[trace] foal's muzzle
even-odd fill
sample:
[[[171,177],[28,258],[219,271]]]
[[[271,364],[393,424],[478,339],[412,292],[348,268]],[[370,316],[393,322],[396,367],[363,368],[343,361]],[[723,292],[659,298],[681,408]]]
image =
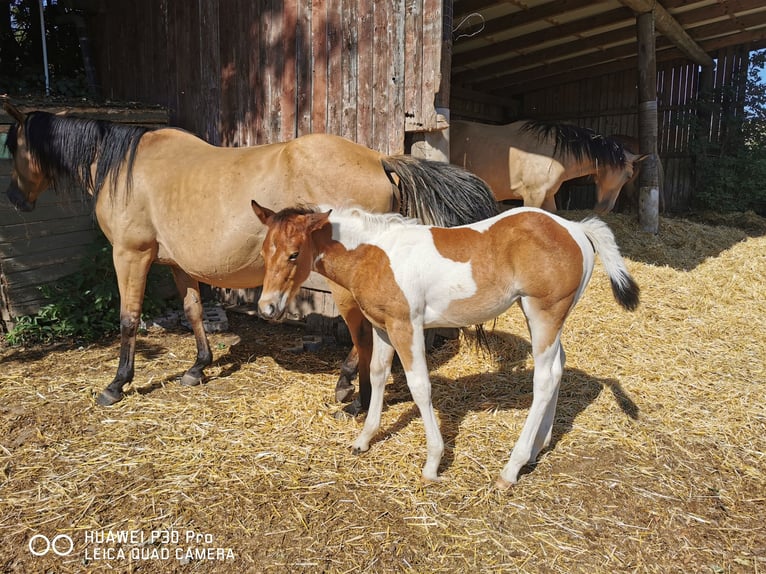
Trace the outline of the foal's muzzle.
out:
[[[6,194],[11,203],[20,211],[29,212],[35,209],[35,202],[29,202],[19,188],[12,182],[7,189]]]
[[[283,304],[279,298],[270,297],[265,299],[262,296],[258,303],[258,307],[259,315],[266,320],[275,321],[282,319],[286,312],[287,305]]]

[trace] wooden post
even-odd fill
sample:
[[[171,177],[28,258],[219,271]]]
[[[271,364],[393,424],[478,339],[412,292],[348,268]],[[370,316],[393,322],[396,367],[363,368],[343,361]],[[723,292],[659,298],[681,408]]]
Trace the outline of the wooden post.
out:
[[[410,152],[413,156],[431,160],[449,162],[450,151],[449,146],[449,131],[448,127],[450,116],[449,109],[451,74],[452,46],[452,29],[453,23],[452,0],[442,0],[442,45],[440,63],[440,85],[434,101],[437,114],[437,126],[435,130],[424,132],[420,138],[413,142]]]
[[[641,165],[639,177],[639,204],[638,208],[639,222],[643,231],[656,234],[659,230],[659,172],[657,164],[657,136],[658,132],[657,105],[655,34],[654,12],[647,12],[637,15],[638,59],[639,77],[638,81],[639,97],[639,150],[641,154],[651,154]]]

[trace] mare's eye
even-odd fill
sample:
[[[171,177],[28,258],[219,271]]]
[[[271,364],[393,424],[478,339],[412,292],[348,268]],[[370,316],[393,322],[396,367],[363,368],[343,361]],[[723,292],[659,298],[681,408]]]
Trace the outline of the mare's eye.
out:
[[[288,258],[289,261],[294,262],[298,259],[299,255],[299,252],[295,252],[291,254],[290,254]]]

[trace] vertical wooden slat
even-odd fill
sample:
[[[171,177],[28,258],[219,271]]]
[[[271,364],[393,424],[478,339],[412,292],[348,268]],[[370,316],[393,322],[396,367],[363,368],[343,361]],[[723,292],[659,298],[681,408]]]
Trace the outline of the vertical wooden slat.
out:
[[[342,118],[340,135],[352,140],[357,141],[357,123],[359,56],[359,44],[358,23],[359,13],[357,8],[358,4],[357,0],[343,0],[342,5],[342,48],[341,52],[343,75],[342,100]]]
[[[407,40],[404,49],[405,62],[404,71],[405,76],[404,99],[405,124],[407,129],[414,131],[423,128],[419,112],[422,108],[425,90],[423,84],[423,69],[427,64],[423,61],[424,57],[423,43],[416,40],[424,35],[424,25],[423,8],[424,0],[407,0],[405,6],[405,36]]]
[[[359,0],[358,7],[359,22],[358,29],[358,71],[357,84],[358,90],[357,119],[357,141],[368,147],[374,147],[373,91],[374,81],[374,64],[376,47],[373,10],[374,0]]]
[[[327,21],[326,31],[327,35],[326,45],[327,49],[327,109],[326,132],[338,135],[341,133],[342,111],[342,104],[341,100],[343,87],[342,46],[341,30],[342,6],[341,0],[328,0],[326,13]]]
[[[219,56],[221,72],[220,77],[221,89],[220,100],[220,144],[226,146],[236,146],[241,145],[241,134],[239,118],[239,83],[241,74],[246,71],[246,64],[241,61],[238,46],[242,28],[239,24],[242,20],[242,14],[226,9],[219,5],[218,17],[220,29],[229,32],[220,34],[219,43]]]
[[[323,133],[327,131],[328,77],[327,22],[328,0],[313,0],[312,5],[311,22],[313,63],[312,70],[312,99],[311,130],[316,133]]]
[[[385,153],[403,153],[405,121],[404,116],[404,96],[405,74],[404,63],[405,41],[405,0],[395,0],[392,5],[392,12],[390,17],[392,32],[392,43],[389,55],[390,59],[389,103],[389,127],[384,149],[380,149]],[[433,96],[439,87],[432,84],[429,106],[433,110]],[[413,38],[413,42],[418,40]]]
[[[312,133],[312,75],[314,64],[312,49],[312,0],[298,0],[298,7],[296,42],[296,136]]]
[[[393,41],[393,29],[390,20],[392,10],[393,0],[374,1],[373,15],[374,19],[373,37],[375,49],[373,53],[373,88],[372,92],[373,104],[373,113],[372,148],[382,152],[387,148],[388,142],[389,116],[388,111],[390,104],[389,83],[391,75],[390,61],[390,52]]]
[[[280,136],[280,141],[285,141],[296,137],[297,133],[296,105],[297,89],[296,32],[298,9],[298,0],[284,0],[282,8],[282,18],[281,33],[283,38],[281,50],[283,55],[280,104],[281,113]]]
[[[418,36],[407,38],[407,42],[421,44],[422,58],[422,63],[419,77],[414,78],[415,83],[420,84],[421,98],[421,103],[415,113],[420,116],[418,121],[426,129],[433,129],[436,125],[436,111],[434,105],[434,96],[439,92],[443,67],[441,61],[442,46],[448,38],[451,46],[451,29],[443,30],[442,5],[442,0],[423,0],[423,24],[422,33]],[[448,100],[443,103],[448,105]],[[451,78],[446,78],[447,82]]]
[[[220,131],[221,127],[221,69],[219,27],[218,12],[218,0],[199,0],[198,16],[199,20],[199,66],[200,88],[198,109],[201,116],[201,137],[213,145],[220,145],[221,141]]]

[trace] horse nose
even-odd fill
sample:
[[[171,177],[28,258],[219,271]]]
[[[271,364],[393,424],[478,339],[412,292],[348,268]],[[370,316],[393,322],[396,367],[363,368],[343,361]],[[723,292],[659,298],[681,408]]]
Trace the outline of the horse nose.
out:
[[[258,305],[259,314],[265,319],[274,319],[277,315],[277,306],[272,303],[264,301],[260,301]]]
[[[21,211],[28,212],[34,210],[35,202],[28,201],[19,188],[12,182],[10,184],[6,192],[7,197],[14,206]]]

